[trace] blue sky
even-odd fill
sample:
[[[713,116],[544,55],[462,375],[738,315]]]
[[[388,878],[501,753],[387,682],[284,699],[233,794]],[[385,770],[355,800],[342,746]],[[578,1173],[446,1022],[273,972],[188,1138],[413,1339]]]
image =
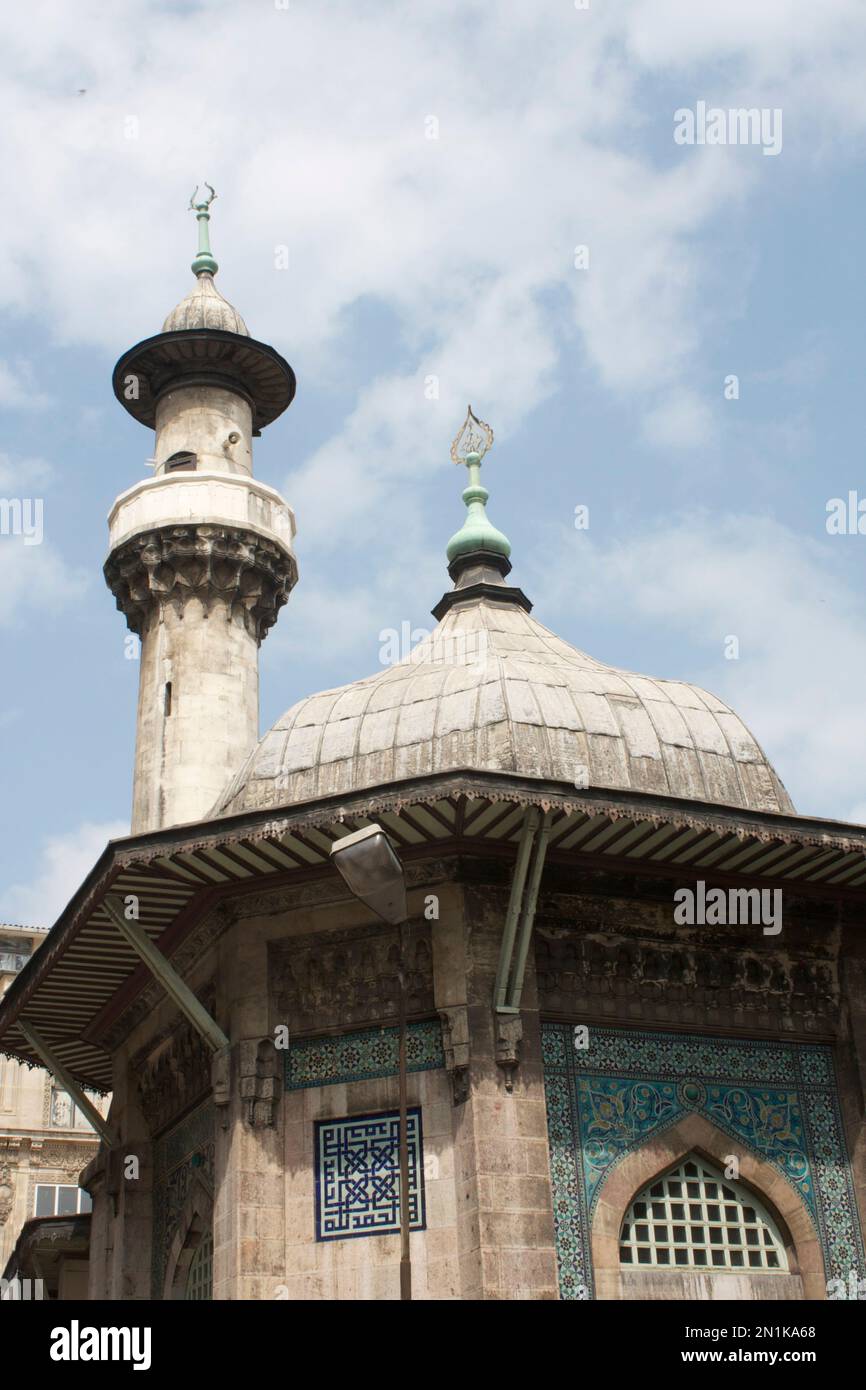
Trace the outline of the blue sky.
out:
[[[717,8],[687,0],[593,0],[582,12],[569,0],[358,5],[347,0],[102,6],[85,0],[73,7],[41,2],[1,16],[6,212],[0,224],[0,497],[44,499],[44,543],[0,534],[0,762],[3,772],[0,920],[52,921],[106,841],[128,825],[138,665],[124,658],[124,625],[102,580],[107,512],[116,494],[144,476],[153,438],[114,402],[109,375],[120,352],[155,331],[188,288],[196,234],[188,194],[205,177],[217,187],[212,228],[221,291],[296,368],[297,400],[257,444],[256,475],[281,489],[297,514],[300,581],[262,651],[262,730],[301,695],[375,671],[384,629],[433,625],[428,612],[448,583],[443,548],[462,518],[461,481],[447,454],[468,400],[497,433],[485,470],[492,519],[512,538],[514,572],[543,622],[594,656],[634,670],[698,682],[730,701],[761,741],[802,813],[866,821],[864,535],[827,535],[827,500],[866,490],[863,466],[863,158],[866,135],[866,13],[851,0],[733,0]],[[674,142],[674,112],[698,103],[782,111],[782,151],[770,157],[758,145],[682,146]],[[739,377],[739,400],[724,399],[725,377]],[[588,530],[573,527],[576,505],[589,506]],[[577,245],[589,246],[589,268],[574,268]],[[729,635],[739,638],[739,659],[725,659]]]

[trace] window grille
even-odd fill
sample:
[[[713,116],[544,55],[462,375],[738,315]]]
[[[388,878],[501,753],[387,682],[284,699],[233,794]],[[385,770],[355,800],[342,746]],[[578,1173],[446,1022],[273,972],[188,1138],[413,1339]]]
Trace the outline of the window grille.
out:
[[[784,1244],[773,1219],[750,1192],[728,1180],[695,1155],[691,1155],[672,1170],[643,1189],[634,1200],[624,1220],[620,1238],[620,1264],[632,1267],[707,1269],[732,1273],[751,1270],[787,1272],[788,1264]]]
[[[188,1270],[185,1296],[186,1300],[207,1301],[212,1299],[212,1281],[213,1243],[212,1232],[208,1231],[202,1237],[196,1249]]]

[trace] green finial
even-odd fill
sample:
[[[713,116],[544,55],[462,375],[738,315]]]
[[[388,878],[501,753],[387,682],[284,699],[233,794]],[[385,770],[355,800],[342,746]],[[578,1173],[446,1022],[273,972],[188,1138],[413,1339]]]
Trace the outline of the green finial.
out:
[[[217,195],[211,186],[205,182],[205,188],[209,190],[209,197],[199,202],[194,201],[199,190],[197,186],[190,198],[190,209],[195,211],[198,223],[198,253],[191,265],[192,270],[197,276],[203,273],[216,274],[219,265],[211,253],[209,238],[209,207]]]
[[[450,564],[461,556],[479,551],[492,552],[509,558],[511,549],[509,539],[491,524],[484,508],[490,494],[480,482],[480,462],[493,444],[493,430],[477,418],[469,405],[466,419],[451,447],[451,457],[456,464],[465,464],[469,473],[469,484],[461,494],[467,509],[467,515],[463,525],[448,543],[446,554]]]

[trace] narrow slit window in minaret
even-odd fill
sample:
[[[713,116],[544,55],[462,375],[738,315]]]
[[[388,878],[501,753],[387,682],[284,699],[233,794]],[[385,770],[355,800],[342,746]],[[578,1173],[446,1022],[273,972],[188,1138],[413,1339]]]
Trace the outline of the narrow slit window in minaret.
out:
[[[195,470],[197,466],[197,455],[189,451],[178,451],[167,459],[165,465],[166,471],[191,470]]]

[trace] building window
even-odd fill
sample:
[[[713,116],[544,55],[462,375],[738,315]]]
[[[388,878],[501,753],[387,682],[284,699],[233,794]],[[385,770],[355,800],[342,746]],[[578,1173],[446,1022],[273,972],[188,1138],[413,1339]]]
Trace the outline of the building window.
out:
[[[83,1113],[74,1103],[72,1099],[66,1091],[52,1083],[50,1102],[50,1123],[51,1127],[82,1130],[92,1132],[92,1127]],[[87,1091],[88,1096],[98,1110],[100,1099],[97,1093]]]
[[[190,471],[195,470],[197,466],[197,454],[187,451],[180,451],[169,457],[165,462],[165,472],[183,470]]]
[[[320,1241],[400,1232],[399,1111],[316,1122],[316,1238]],[[410,1229],[424,1229],[426,1224],[420,1107],[408,1110],[409,1188]]]
[[[694,1153],[639,1193],[624,1218],[620,1239],[621,1265],[636,1267],[706,1269],[732,1273],[751,1270],[788,1272],[788,1264],[784,1244],[774,1220],[750,1192],[725,1178]]]
[[[26,939],[20,939],[0,937],[0,973],[7,973],[16,974],[24,968],[32,952],[31,942]]]
[[[78,1186],[47,1184],[37,1184],[35,1191],[34,1215],[38,1217],[64,1216],[90,1212],[92,1208],[92,1201],[90,1195]]]
[[[18,1100],[19,1079],[21,1068],[19,1063],[12,1058],[0,1057],[0,1111],[9,1113],[15,1110]]]

